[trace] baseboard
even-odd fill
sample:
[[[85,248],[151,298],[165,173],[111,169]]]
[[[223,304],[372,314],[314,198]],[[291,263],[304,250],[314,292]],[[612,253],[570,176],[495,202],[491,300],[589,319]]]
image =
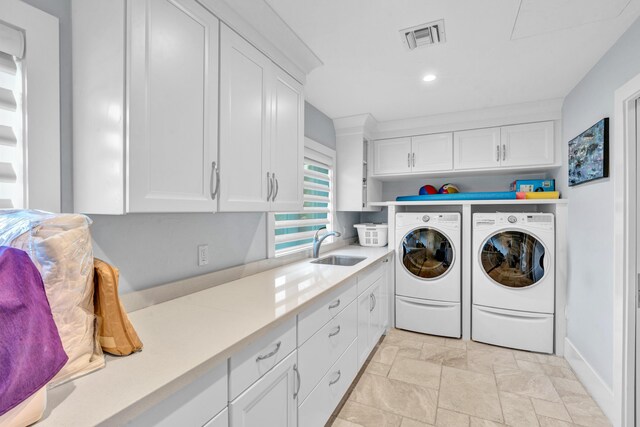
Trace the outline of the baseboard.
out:
[[[569,339],[565,337],[565,347],[564,356],[579,379],[608,418],[613,423],[615,411],[614,396],[612,389],[607,385],[593,368],[584,358],[578,350]]]

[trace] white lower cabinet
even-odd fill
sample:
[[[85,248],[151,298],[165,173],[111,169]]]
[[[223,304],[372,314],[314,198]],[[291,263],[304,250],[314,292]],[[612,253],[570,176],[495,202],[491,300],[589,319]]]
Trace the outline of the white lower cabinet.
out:
[[[225,408],[224,410],[212,419],[206,424],[205,423],[204,427],[228,427],[229,425],[229,419],[228,408]]]
[[[385,280],[381,277],[358,297],[358,366],[362,366],[382,334],[383,330],[382,318],[381,314],[383,306],[381,296],[381,287]]]
[[[230,427],[262,427],[266,426],[293,427],[297,426],[297,392],[300,386],[297,365],[297,351],[294,351],[260,379],[229,404],[230,422]]]
[[[358,370],[357,340],[354,340],[338,360],[328,371],[309,395],[299,408],[299,423],[301,427],[307,427],[324,426],[332,413],[348,390],[349,386],[355,378]]]

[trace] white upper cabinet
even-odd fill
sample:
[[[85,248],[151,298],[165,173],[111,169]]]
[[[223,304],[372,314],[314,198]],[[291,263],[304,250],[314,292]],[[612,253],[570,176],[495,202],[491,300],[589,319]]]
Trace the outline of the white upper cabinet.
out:
[[[397,174],[409,173],[411,170],[411,138],[396,138],[398,139],[379,140],[374,142],[374,175]]]
[[[220,190],[220,211],[268,211],[270,204],[268,197],[271,187],[269,166],[270,158],[271,104],[269,83],[270,79],[271,61],[232,30],[223,25],[221,31],[220,104],[220,171],[221,175]]]
[[[554,160],[554,122],[541,122],[526,124],[501,127],[501,148],[502,152],[501,161],[501,166],[507,167],[546,165],[553,164]]]
[[[131,31],[130,38],[129,150],[128,163],[128,212],[214,212],[218,206],[214,196],[217,157],[218,87],[218,20],[193,0],[147,0],[130,2]]]
[[[271,211],[296,211],[302,208],[303,183],[304,143],[304,102],[301,85],[281,69],[276,68],[272,100],[273,109],[272,114],[271,164],[270,168],[274,183],[271,207]]]
[[[453,133],[443,133],[439,134],[424,135],[411,138],[412,144],[412,172],[426,172],[449,171],[453,168]]]
[[[220,211],[290,211],[301,210],[303,193],[303,113],[304,103],[301,85],[274,64],[263,54],[232,30],[223,25],[221,30],[220,103],[220,168],[221,176]]]
[[[458,132],[454,132],[454,170],[482,169],[495,168],[500,166],[500,128],[488,128]]]

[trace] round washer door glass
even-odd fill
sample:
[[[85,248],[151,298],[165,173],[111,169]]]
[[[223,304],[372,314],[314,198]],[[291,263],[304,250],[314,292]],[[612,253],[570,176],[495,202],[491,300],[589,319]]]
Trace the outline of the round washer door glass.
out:
[[[545,273],[544,266],[545,249],[541,242],[529,234],[519,231],[504,231],[491,236],[484,244],[480,256],[482,266],[487,275],[495,282],[501,285],[512,288],[524,288],[534,285],[542,279]]]
[[[453,263],[454,255],[451,243],[447,237],[438,231],[431,228],[424,227],[416,229],[406,234],[401,243],[402,251],[402,263],[406,270],[411,274],[419,278],[427,280],[434,279],[444,276],[450,269]]]

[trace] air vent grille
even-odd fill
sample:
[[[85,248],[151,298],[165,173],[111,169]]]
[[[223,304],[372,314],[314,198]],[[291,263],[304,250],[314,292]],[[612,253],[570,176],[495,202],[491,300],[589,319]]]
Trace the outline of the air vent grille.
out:
[[[404,29],[400,31],[403,43],[410,51],[418,47],[444,43],[445,41],[444,20],[440,20]]]

